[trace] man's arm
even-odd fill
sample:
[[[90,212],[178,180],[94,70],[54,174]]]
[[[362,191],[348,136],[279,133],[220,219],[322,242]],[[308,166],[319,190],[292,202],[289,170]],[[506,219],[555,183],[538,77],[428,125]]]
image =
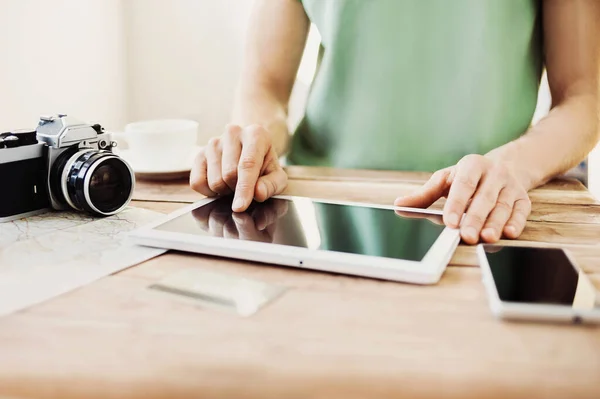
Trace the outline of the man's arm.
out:
[[[286,150],[290,137],[287,127],[287,106],[302,56],[310,24],[301,2],[297,0],[256,0],[250,20],[241,79],[237,94],[232,124],[228,125],[221,136],[212,138],[198,155],[190,176],[190,184],[193,189],[207,196],[235,194],[232,209],[236,211],[245,211],[252,200],[263,201],[283,191],[287,184],[287,176],[278,161],[278,156]]]
[[[275,151],[280,155],[286,151],[289,139],[287,124],[287,107],[303,53],[310,25],[301,2],[297,0],[257,0],[251,16],[247,37],[245,56],[240,84],[238,88],[234,110],[233,122],[242,126],[258,124],[264,127],[271,135]]]
[[[537,187],[557,175],[565,172],[579,163],[597,145],[600,135],[599,127],[600,25],[600,0],[544,0],[543,7],[544,40],[546,49],[545,59],[552,98],[552,107],[550,113],[519,139],[492,151],[489,155],[493,158],[512,163],[523,180],[523,184],[527,190]]]

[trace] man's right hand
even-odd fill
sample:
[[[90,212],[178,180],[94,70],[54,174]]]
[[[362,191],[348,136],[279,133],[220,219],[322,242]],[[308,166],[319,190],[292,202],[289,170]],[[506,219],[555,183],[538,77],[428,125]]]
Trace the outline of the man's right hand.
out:
[[[284,190],[287,184],[287,175],[279,163],[277,155],[273,147],[270,135],[265,129],[258,125],[253,125],[243,128],[237,125],[228,125],[223,135],[210,140],[206,147],[202,148],[196,159],[190,175],[190,185],[196,191],[207,196],[225,195],[234,193],[232,210],[236,212],[242,212],[246,210],[253,200],[262,202]]]

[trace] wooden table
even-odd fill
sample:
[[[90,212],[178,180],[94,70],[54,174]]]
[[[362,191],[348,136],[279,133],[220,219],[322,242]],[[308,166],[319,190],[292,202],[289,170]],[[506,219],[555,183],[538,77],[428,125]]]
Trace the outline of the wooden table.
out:
[[[600,398],[600,328],[499,322],[490,314],[473,247],[460,246],[439,285],[425,287],[174,253],[170,253],[11,316],[0,319],[0,396],[48,398],[147,398],[250,397],[265,398],[344,397],[480,398],[487,397]],[[560,179],[532,192],[533,211],[521,241],[569,248],[600,289],[600,204],[578,182]],[[193,268],[231,273],[293,287],[285,295],[248,319],[151,294],[147,287],[172,272]],[[423,183],[429,175],[392,172],[346,171],[290,167],[289,194],[385,203]],[[134,205],[167,212],[200,198],[183,183],[153,184],[140,182]]]

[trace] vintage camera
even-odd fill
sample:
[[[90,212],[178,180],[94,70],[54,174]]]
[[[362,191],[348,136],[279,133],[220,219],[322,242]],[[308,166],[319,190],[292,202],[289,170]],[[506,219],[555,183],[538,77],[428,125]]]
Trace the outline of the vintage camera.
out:
[[[39,213],[51,208],[57,210],[73,209],[101,216],[113,215],[124,209],[131,199],[135,182],[134,174],[131,168],[124,160],[112,152],[116,144],[99,124],[93,125],[82,123],[65,115],[58,115],[41,117],[36,130],[19,130],[0,134],[0,169],[3,194],[0,197],[0,221],[12,220]]]

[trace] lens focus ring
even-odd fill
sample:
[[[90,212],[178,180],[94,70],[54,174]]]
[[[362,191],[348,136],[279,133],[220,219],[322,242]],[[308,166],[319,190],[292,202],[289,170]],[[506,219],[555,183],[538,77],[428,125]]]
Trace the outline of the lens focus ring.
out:
[[[135,182],[133,172],[126,162],[111,152],[103,151],[81,151],[66,173],[66,190],[64,194],[72,207],[95,214],[106,216],[116,214],[126,207],[131,199]]]

